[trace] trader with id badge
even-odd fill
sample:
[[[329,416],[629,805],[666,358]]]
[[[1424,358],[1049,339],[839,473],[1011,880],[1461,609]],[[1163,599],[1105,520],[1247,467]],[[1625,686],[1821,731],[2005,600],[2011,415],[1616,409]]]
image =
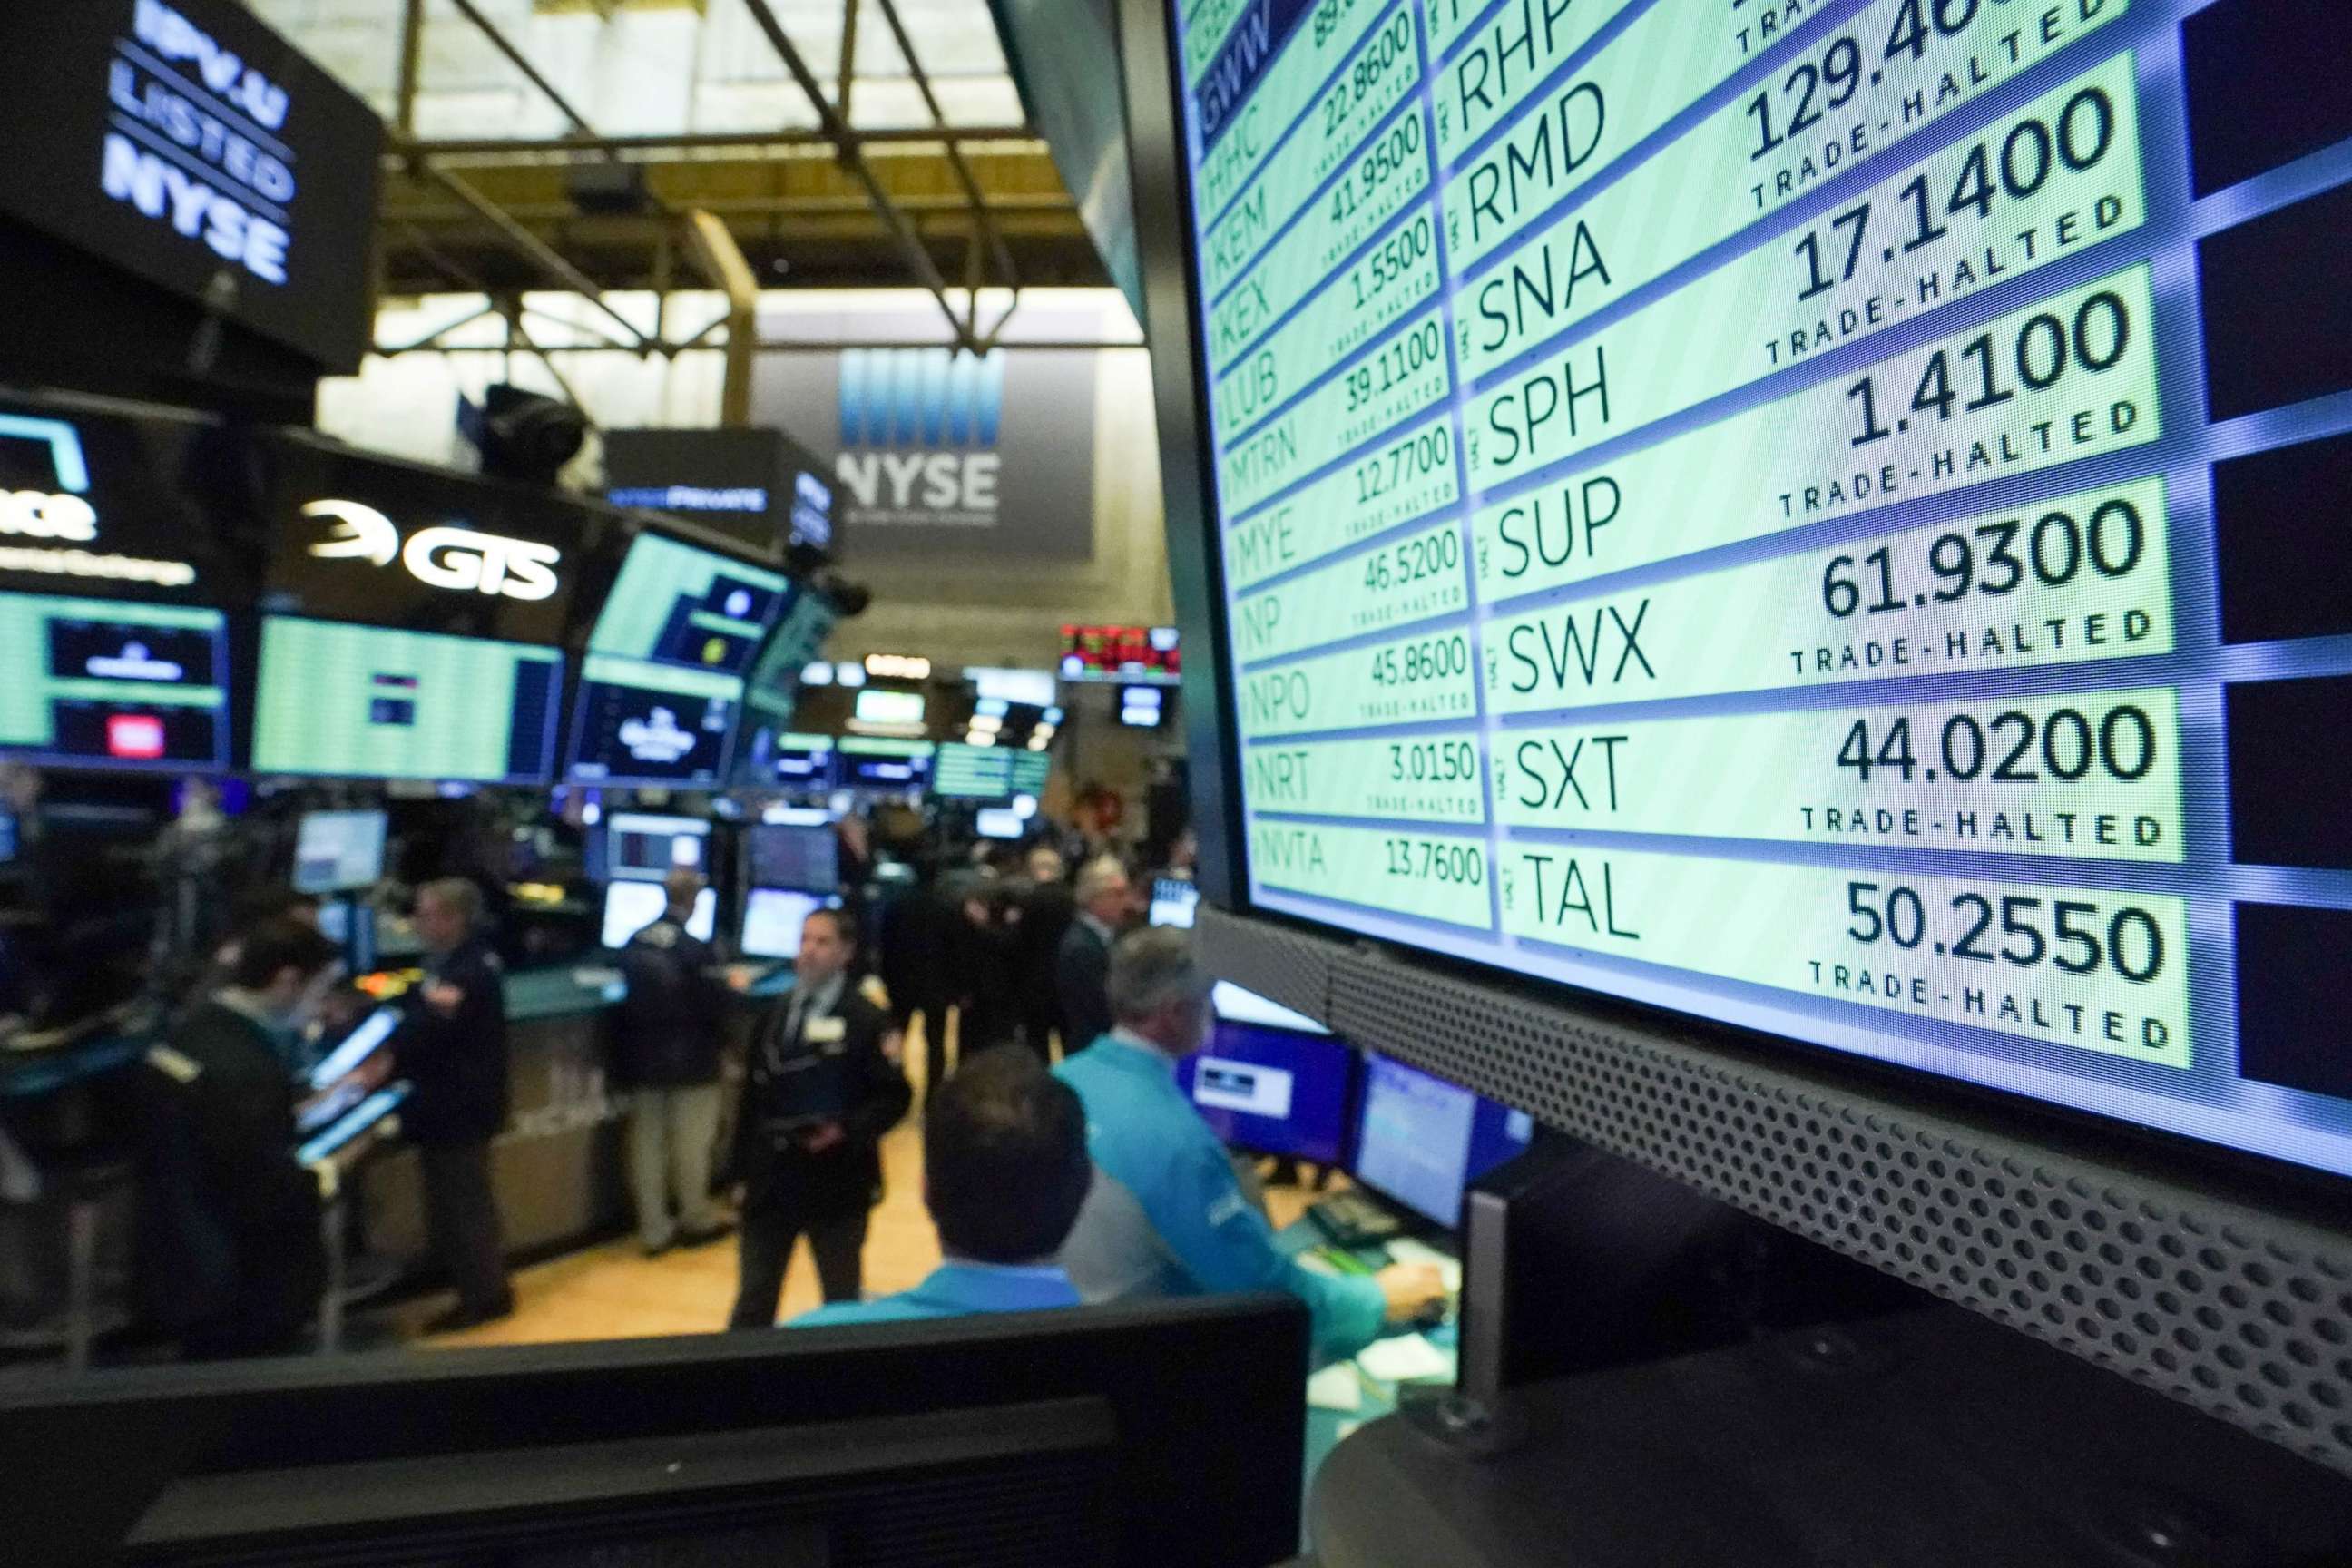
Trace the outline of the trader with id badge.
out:
[[[890,1028],[887,1015],[856,992],[847,977],[856,945],[847,918],[838,910],[812,910],[803,927],[793,988],[761,1024],[753,1038],[738,1127],[737,1168],[743,1184],[738,1293],[730,1327],[773,1327],[791,1253],[799,1235],[808,1234],[825,1303],[856,1301],[861,1290],[861,1255],[870,1212],[882,1189],[878,1141],[908,1110],[912,1090],[884,1048]]]

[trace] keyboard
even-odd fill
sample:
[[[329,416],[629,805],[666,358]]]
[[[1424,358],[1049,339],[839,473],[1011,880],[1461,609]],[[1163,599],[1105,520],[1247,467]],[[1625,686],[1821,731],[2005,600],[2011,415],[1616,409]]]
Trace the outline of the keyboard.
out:
[[[1307,1210],[1308,1216],[1334,1245],[1350,1248],[1380,1245],[1403,1233],[1403,1223],[1388,1208],[1359,1189],[1349,1189],[1325,1195]]]

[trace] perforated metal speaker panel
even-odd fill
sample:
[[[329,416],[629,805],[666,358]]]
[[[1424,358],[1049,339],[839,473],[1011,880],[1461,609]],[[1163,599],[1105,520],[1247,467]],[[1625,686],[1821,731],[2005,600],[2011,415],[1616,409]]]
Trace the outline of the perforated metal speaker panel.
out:
[[[2346,1472],[2352,1473],[2352,1236],[2258,1212],[2162,1179],[2044,1149],[1954,1118],[1891,1104],[1806,1073],[1755,1066],[1664,1034],[1636,1034],[1560,1007],[1517,1000],[1391,954],[1221,915],[1202,950],[1210,963],[1280,941],[1285,973],[1312,973],[1302,942],[1322,946],[1329,1010],[1285,998],[1350,1039],[1535,1113],[1545,1122]]]
[[[1319,1020],[1327,1017],[1330,1005],[1330,972],[1332,956],[1345,950],[1331,941],[1261,921],[1239,919],[1203,902],[1199,908],[1195,930],[1196,947],[1202,962],[1215,974],[1270,1000]]]

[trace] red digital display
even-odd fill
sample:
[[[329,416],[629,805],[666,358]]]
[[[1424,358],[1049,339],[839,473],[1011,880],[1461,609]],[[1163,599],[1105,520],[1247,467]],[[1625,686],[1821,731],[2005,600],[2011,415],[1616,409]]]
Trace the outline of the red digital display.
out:
[[[107,720],[106,735],[109,754],[116,758],[142,761],[162,760],[166,754],[166,731],[162,719],[150,715],[112,715]]]
[[[1181,677],[1181,653],[1178,631],[1173,627],[1064,625],[1062,631],[1064,646],[1059,672],[1064,679],[1175,684]]]

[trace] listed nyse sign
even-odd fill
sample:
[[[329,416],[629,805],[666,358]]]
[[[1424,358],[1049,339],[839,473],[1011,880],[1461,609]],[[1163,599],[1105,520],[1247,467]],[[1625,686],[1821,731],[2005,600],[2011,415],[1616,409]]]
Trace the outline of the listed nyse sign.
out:
[[[103,143],[101,187],[108,199],[124,203],[267,284],[285,285],[296,185],[293,150],[279,138],[289,111],[289,91],[161,0],[136,0],[131,37],[117,39],[109,71],[110,127]]]

